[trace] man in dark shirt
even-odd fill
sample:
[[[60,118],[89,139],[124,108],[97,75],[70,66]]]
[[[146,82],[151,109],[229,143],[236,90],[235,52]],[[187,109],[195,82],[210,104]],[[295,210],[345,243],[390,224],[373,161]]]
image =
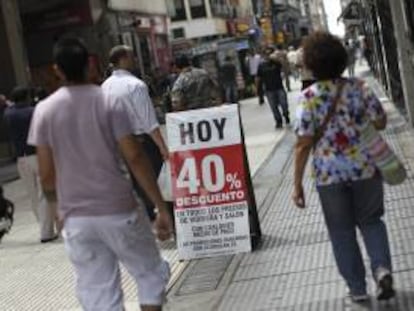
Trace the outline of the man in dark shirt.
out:
[[[256,80],[256,84],[259,85],[263,84],[265,89],[265,93],[273,113],[276,124],[276,128],[283,128],[283,123],[282,116],[279,109],[279,105],[282,109],[283,117],[284,117],[286,125],[290,125],[289,111],[288,107],[287,96],[283,85],[281,71],[282,73],[282,64],[276,60],[270,58],[270,56],[273,52],[273,49],[267,47],[264,62],[259,66],[258,73]]]
[[[226,56],[224,64],[221,66],[219,74],[220,78],[220,82],[224,90],[225,100],[226,103],[237,103],[237,91],[238,93],[237,86],[237,67],[233,64],[231,56]]]
[[[17,87],[13,90],[11,98],[14,104],[6,108],[4,116],[8,129],[9,136],[14,146],[17,158],[17,166],[20,177],[30,197],[31,207],[36,218],[40,224],[40,242],[45,243],[55,240],[59,236],[55,233],[55,216],[53,210],[46,201],[41,189],[38,171],[37,156],[36,158],[35,149],[27,144],[27,139],[34,108],[31,104],[30,93],[30,89],[23,87]],[[59,231],[58,227],[56,230]]]

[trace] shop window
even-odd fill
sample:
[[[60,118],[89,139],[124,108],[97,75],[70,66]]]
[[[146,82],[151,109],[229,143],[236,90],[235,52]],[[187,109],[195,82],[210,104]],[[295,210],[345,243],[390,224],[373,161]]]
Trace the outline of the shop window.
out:
[[[184,28],[177,28],[172,30],[172,35],[173,39],[178,39],[185,38],[185,33]]]
[[[225,0],[210,0],[210,5],[212,12],[213,16],[221,17],[225,17],[230,16],[230,12],[229,7],[226,2]]]
[[[187,19],[184,2],[184,0],[170,0],[168,1],[173,1],[173,7],[171,19],[173,21],[182,21]]]
[[[191,15],[193,19],[198,18],[202,18],[207,17],[207,14],[205,5],[204,0],[189,0]]]

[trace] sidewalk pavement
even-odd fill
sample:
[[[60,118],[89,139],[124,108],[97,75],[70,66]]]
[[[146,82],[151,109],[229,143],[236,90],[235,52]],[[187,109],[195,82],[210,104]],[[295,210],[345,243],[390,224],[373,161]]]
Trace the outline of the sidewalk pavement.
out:
[[[38,226],[30,209],[28,199],[20,180],[4,185],[6,196],[14,202],[16,207],[15,224],[10,234],[5,236],[0,246],[0,311],[40,311],[81,310],[77,301],[74,290],[74,280],[70,264],[65,254],[62,241],[48,244],[39,244]],[[251,99],[242,102],[241,107],[242,120],[245,130],[248,154],[252,173],[260,177],[259,168],[271,152],[276,144],[283,138],[286,132],[285,130],[275,130],[273,118],[268,105],[258,106],[258,99]],[[170,241],[160,245],[163,255],[170,263],[172,270],[171,288],[176,284],[183,271],[192,263],[186,262],[179,262],[174,242]],[[123,271],[123,285],[127,310],[137,310],[138,306],[136,289],[133,280]],[[258,201],[264,200],[266,192],[261,192],[260,182],[257,187]],[[0,176],[7,175],[9,167],[3,171],[0,167]],[[292,103],[297,92],[298,91],[289,95]],[[297,91],[299,87],[297,83],[296,87]]]
[[[313,182],[308,171],[304,184],[308,205],[307,210],[300,210],[294,207],[291,201],[291,194],[293,190],[293,167],[292,150],[295,138],[293,133],[288,133],[271,157],[259,171],[262,192],[266,194],[259,211],[264,238],[260,249],[252,253],[193,261],[185,271],[177,284],[170,290],[167,310],[182,311],[190,310],[211,311],[252,310],[303,311],[381,310],[400,311],[414,310],[414,148],[413,140],[414,130],[409,127],[401,115],[389,101],[376,81],[369,76],[367,79],[383,103],[389,118],[389,127],[384,133],[386,139],[403,161],[408,170],[409,178],[402,186],[386,187],[386,222],[388,226],[394,268],[397,297],[387,303],[379,303],[372,297],[371,301],[363,305],[353,304],[347,296],[347,290],[337,270]],[[375,285],[370,283],[369,291],[373,297],[375,293]],[[364,252],[368,275],[372,279],[369,272],[366,252]]]

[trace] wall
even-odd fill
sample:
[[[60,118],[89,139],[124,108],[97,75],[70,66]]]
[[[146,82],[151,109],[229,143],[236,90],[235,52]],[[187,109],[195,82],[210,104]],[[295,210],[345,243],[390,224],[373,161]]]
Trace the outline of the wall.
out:
[[[108,7],[114,10],[121,11],[133,11],[141,13],[150,14],[156,14],[167,15],[167,10],[166,1],[173,1],[171,0],[108,0]]]
[[[188,21],[176,22],[172,23],[171,28],[169,29],[173,30],[179,28],[184,28],[185,35],[185,39],[192,39],[220,34],[227,34],[227,28],[226,23],[224,19],[213,18],[209,19],[204,18],[202,19],[196,19]]]
[[[1,66],[0,83],[0,94],[4,94],[8,95],[16,83],[15,80],[15,76],[11,54],[11,52],[9,48],[8,39],[4,23],[2,8],[0,4],[0,62]]]

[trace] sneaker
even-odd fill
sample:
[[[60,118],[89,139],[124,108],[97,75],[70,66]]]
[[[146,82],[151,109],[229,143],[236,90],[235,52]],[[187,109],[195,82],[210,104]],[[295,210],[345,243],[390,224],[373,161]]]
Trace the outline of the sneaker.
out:
[[[369,296],[366,294],[357,294],[359,295],[350,294],[350,296],[351,300],[355,303],[361,303],[365,302],[369,300]]]
[[[380,268],[376,275],[377,283],[377,299],[380,300],[388,300],[394,297],[395,295],[395,291],[393,287],[393,278],[390,271],[386,269]]]

